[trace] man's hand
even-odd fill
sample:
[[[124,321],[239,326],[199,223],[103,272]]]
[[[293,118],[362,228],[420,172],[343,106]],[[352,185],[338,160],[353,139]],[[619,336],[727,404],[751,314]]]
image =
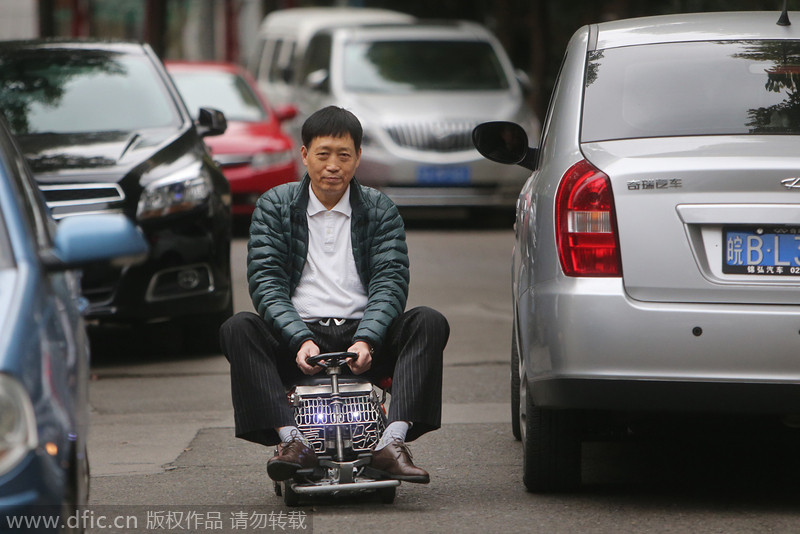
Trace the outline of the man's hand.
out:
[[[370,369],[372,361],[372,357],[370,345],[363,341],[356,341],[347,351],[357,353],[359,358],[348,360],[348,366],[354,374],[360,374]]]
[[[308,357],[320,354],[320,349],[313,340],[306,340],[301,346],[297,354],[296,359],[297,365],[302,372],[307,375],[313,375],[321,371],[322,367],[315,365],[310,365],[305,361]]]

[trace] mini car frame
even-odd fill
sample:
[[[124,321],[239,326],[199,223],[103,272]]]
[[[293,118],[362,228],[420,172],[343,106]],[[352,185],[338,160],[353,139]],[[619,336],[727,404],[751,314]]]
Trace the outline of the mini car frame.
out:
[[[275,481],[275,493],[282,496],[286,505],[297,506],[301,498],[325,494],[340,495],[364,492],[377,492],[379,499],[386,504],[393,502],[400,481],[383,479],[369,468],[373,449],[386,426],[386,413],[383,405],[386,399],[386,390],[380,390],[364,378],[352,376],[341,377],[342,366],[357,354],[348,352],[322,354],[309,358],[308,363],[324,367],[326,377],[307,377],[290,390],[288,398],[295,411],[296,424],[314,448],[319,460],[319,467],[298,470],[293,478],[281,483]]]

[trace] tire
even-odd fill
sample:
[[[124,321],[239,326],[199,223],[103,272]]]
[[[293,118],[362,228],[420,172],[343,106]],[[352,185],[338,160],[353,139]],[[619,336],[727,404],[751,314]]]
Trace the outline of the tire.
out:
[[[523,437],[523,482],[529,492],[566,492],[575,490],[581,485],[581,449],[580,414],[573,410],[562,410],[536,407],[533,403],[529,391],[526,395],[525,422]]]
[[[71,455],[70,466],[68,472],[68,480],[61,509],[62,532],[69,534],[83,534],[84,530],[81,524],[71,526],[68,520],[79,516],[79,512],[85,507],[88,497],[90,476],[89,471],[88,457],[84,448],[83,459],[82,463],[74,452]]]
[[[512,434],[517,441],[521,440],[520,399],[520,362],[518,350],[516,331],[516,327],[513,326],[511,346],[511,355],[510,372],[511,378],[510,382],[511,392],[511,414]]]
[[[283,499],[286,506],[292,506],[290,507],[298,506],[300,502],[299,495],[292,489],[291,485],[292,481],[289,480],[283,483]]]
[[[377,493],[380,500],[383,504],[393,504],[396,496],[396,492],[397,486],[391,486],[377,489]]]

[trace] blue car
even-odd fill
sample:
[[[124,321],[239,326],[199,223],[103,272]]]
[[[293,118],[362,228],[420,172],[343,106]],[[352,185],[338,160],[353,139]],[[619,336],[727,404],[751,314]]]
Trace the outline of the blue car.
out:
[[[80,268],[110,262],[118,266],[133,263],[147,257],[148,247],[140,231],[121,214],[87,215],[72,217],[56,225],[48,212],[40,192],[5,125],[0,122],[0,532],[79,532],[83,529],[73,521],[70,529],[44,525],[44,515],[54,513],[65,522],[87,501],[89,475],[87,459],[89,344],[81,312],[86,303],[80,292]]]

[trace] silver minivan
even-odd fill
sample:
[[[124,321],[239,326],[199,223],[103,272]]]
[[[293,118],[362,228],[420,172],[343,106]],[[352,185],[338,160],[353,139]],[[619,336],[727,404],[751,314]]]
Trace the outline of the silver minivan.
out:
[[[331,8],[327,7],[307,7],[276,10],[266,16],[260,26],[255,50],[249,59],[248,68],[257,80],[260,88],[265,94],[271,104],[278,106],[295,102],[294,95],[299,82],[297,73],[299,65],[305,56],[309,42],[318,31],[328,28],[367,24],[413,23],[415,18],[410,15],[390,10],[346,7]]]
[[[276,23],[265,19],[261,57],[252,62],[259,84],[274,104],[296,103],[300,114],[288,128],[299,139],[299,125],[315,110],[328,105],[339,105],[356,113],[364,127],[363,154],[357,175],[362,184],[380,188],[400,206],[513,207],[527,173],[522,169],[500,165],[482,158],[471,143],[472,128],[486,120],[499,118],[521,124],[532,138],[538,136],[539,122],[524,99],[524,73],[516,72],[499,42],[485,27],[465,21],[426,23],[396,12],[369,10],[374,19],[348,19],[351,24],[340,25],[332,15],[342,8],[331,8],[326,16],[321,9],[309,11],[305,27],[297,26],[295,44],[268,45],[269,38],[279,35]],[[307,30],[314,17],[318,17],[312,31]],[[285,46],[295,47],[290,51],[282,51]]]

